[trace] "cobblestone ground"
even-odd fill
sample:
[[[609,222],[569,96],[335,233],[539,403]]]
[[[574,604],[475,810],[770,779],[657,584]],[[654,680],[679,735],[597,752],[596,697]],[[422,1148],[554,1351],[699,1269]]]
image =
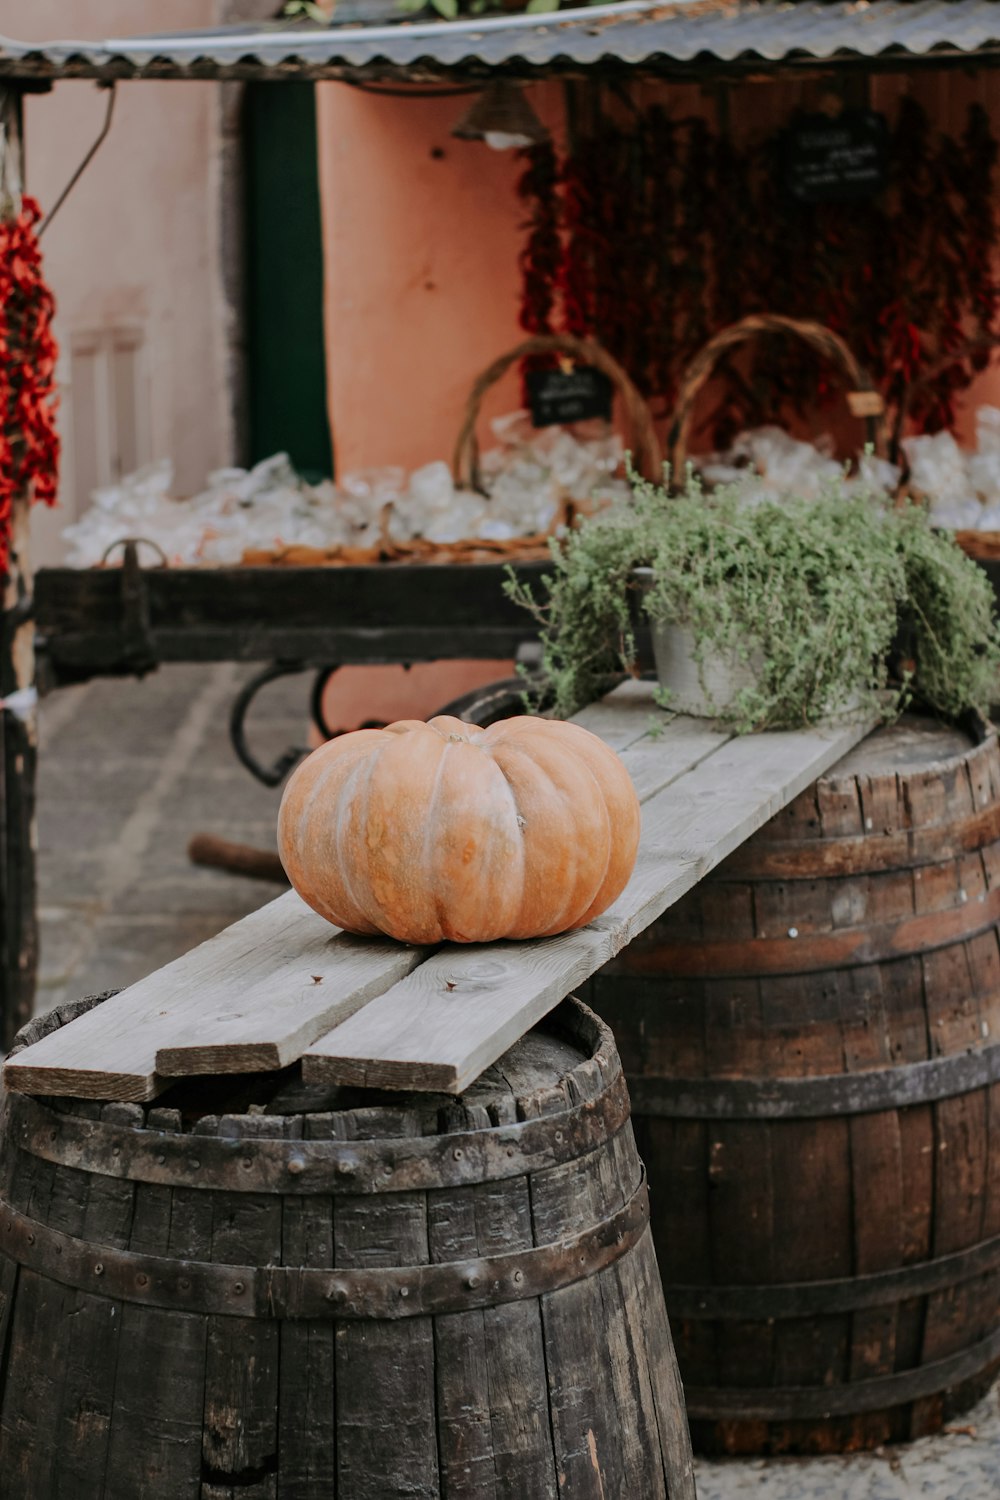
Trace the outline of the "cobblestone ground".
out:
[[[42,702],[39,804],[41,959],[38,1010],[99,989],[126,986],[173,959],[279,893],[278,887],[190,865],[185,851],[191,835],[200,831],[271,848],[280,793],[263,788],[238,764],[228,743],[228,707],[246,673],[231,663],[204,668],[179,666],[162,669],[142,682],[99,681],[54,694]],[[1000,1500],[1000,1410],[996,1389],[946,1435],[869,1455],[809,1460],[701,1462],[698,1467],[698,1500]],[[255,750],[266,760],[305,736],[307,678],[276,683],[257,701],[251,731]]]
[[[135,982],[280,893],[281,887],[191,865],[185,853],[190,836],[202,830],[271,849],[280,792],[264,788],[237,762],[228,741],[228,710],[246,672],[230,663],[205,668],[181,666],[163,668],[143,681],[100,680],[44,698],[40,710],[39,830],[40,979],[37,1008],[44,1011],[66,998]],[[253,711],[251,742],[264,759],[305,738],[307,679],[304,675],[267,688]]]

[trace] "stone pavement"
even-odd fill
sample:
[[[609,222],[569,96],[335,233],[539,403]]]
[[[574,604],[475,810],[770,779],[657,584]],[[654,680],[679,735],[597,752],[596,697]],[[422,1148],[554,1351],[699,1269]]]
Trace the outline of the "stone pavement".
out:
[[[281,887],[191,865],[185,852],[191,835],[202,830],[272,849],[280,792],[264,788],[238,763],[230,748],[227,729],[229,707],[246,671],[229,663],[208,667],[168,666],[142,681],[97,680],[44,698],[40,709],[39,832],[40,979],[37,1008],[45,1011],[64,999],[136,981],[280,893]],[[263,758],[305,738],[307,676],[281,681],[265,691],[253,713],[250,738]]]
[[[263,788],[236,762],[227,737],[228,710],[247,669],[226,665],[165,667],[142,682],[101,680],[54,694],[42,702],[39,801],[41,960],[38,1010],[46,1010],[65,999],[133,983],[278,894],[280,887],[190,865],[185,850],[192,834],[202,831],[272,849],[279,792]],[[1000,1412],[997,1388],[972,1412],[954,1423],[950,1434],[869,1455],[803,1460],[701,1462],[698,1467],[698,1500],[1000,1500]],[[307,676],[271,684],[255,705],[250,736],[256,752],[267,759],[305,738]]]
[[[722,1462],[700,1461],[697,1467],[698,1500],[1000,1500],[1000,1388],[995,1387],[978,1406],[954,1420],[944,1434],[911,1444],[890,1447],[868,1454],[812,1459],[733,1460]]]

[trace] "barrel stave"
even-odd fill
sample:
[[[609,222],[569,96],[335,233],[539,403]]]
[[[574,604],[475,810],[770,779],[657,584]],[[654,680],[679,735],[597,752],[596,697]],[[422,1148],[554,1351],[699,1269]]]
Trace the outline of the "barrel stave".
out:
[[[476,1308],[439,1317],[435,1327],[437,1421],[442,1491],[458,1500],[494,1500],[497,1493],[493,1425],[491,1419],[486,1309]],[[460,1188],[444,1188],[428,1191],[428,1239],[432,1264],[477,1258],[479,1252],[475,1196]],[[488,1128],[492,1123],[486,1106],[470,1103],[455,1128]],[[551,1465],[543,1468],[539,1493],[545,1496]],[[536,1435],[533,1449],[541,1449]]]
[[[433,1320],[428,1316],[389,1321],[348,1323],[339,1328],[335,1342],[337,1484],[359,1500],[378,1500],[403,1493],[403,1475],[408,1476],[409,1494],[422,1500],[440,1494],[435,1421]],[[429,1260],[427,1194],[419,1190],[375,1196],[345,1196],[336,1200],[333,1224],[334,1265],[339,1269],[427,1264]]]
[[[976,1057],[1000,1041],[1000,762],[995,735],[971,748],[956,732],[905,724],[865,744],[784,810],[593,980],[588,997],[615,1032],[632,1091],[637,1142],[651,1172],[653,1225],[668,1298],[711,1284],[757,1286],[857,1278],[975,1248],[1000,1233],[999,1084],[977,1081],[947,1095],[860,1113],[834,1102],[809,1117],[677,1116],[677,1082],[690,1079],[724,1103],[726,1086],[804,1079],[873,1074],[887,1081],[936,1059]],[[976,1345],[1000,1328],[995,1273],[957,1269],[951,1286],[842,1312],[765,1320],[673,1315],[675,1338],[701,1445],[728,1451],[823,1451],[876,1444],[930,1430],[984,1387],[997,1360],[983,1351],[978,1374],[967,1375]],[[931,1396],[885,1393],[884,1408],[822,1418],[821,1392],[912,1372],[963,1355],[965,1373]],[[789,1388],[788,1413],[797,1407],[796,1391],[819,1393],[810,1415],[783,1421],[780,1398],[768,1418],[751,1410],[768,1389]],[[708,1413],[715,1392],[735,1394],[714,1420]],[[877,1403],[877,1388],[869,1387],[862,1404]],[[745,1416],[734,1401],[746,1392]]]

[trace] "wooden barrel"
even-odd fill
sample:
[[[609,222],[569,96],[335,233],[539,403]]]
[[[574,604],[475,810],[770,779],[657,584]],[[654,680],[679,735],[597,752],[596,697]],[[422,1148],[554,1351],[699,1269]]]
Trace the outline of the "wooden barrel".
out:
[[[293,1074],[191,1081],[150,1107],[7,1096],[0,1173],[0,1467],[4,1500],[233,1500],[393,1500],[485,1500],[489,1497],[694,1500],[689,1436],[649,1229],[646,1185],[634,1143],[621,1065],[609,1031],[578,1002],[568,1001],[460,1097],[306,1089]]]
[[[653,1228],[696,1447],[712,1452],[823,1451],[869,1446],[932,1431],[985,1388],[1000,1359],[1000,758],[994,732],[980,742],[932,721],[910,717],[875,734],[793,802],[596,977],[588,999],[613,1027],[628,1077],[638,1146],[650,1177]]]

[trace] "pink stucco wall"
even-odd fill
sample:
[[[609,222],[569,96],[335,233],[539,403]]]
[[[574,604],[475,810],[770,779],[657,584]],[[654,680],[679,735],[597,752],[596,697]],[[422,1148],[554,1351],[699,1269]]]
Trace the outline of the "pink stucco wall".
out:
[[[119,84],[111,132],[43,239],[46,274],[57,298],[56,334],[64,354],[58,369],[63,401],[59,420],[64,444],[60,506],[52,513],[35,508],[32,540],[38,562],[57,563],[62,555],[61,529],[87,506],[89,495],[76,492],[70,350],[75,338],[125,324],[137,329],[142,341],[137,399],[141,459],[171,457],[181,494],[201,487],[208,470],[232,459],[232,435],[227,391],[218,222],[219,87],[206,82],[144,82]],[[162,0],[155,8],[118,0],[3,0],[0,28],[8,36],[39,41],[68,36],[96,39],[148,30],[208,26],[220,18],[219,0]],[[64,81],[47,93],[26,96],[25,110],[27,188],[46,208],[52,204],[101,128],[108,96],[89,81]]]

